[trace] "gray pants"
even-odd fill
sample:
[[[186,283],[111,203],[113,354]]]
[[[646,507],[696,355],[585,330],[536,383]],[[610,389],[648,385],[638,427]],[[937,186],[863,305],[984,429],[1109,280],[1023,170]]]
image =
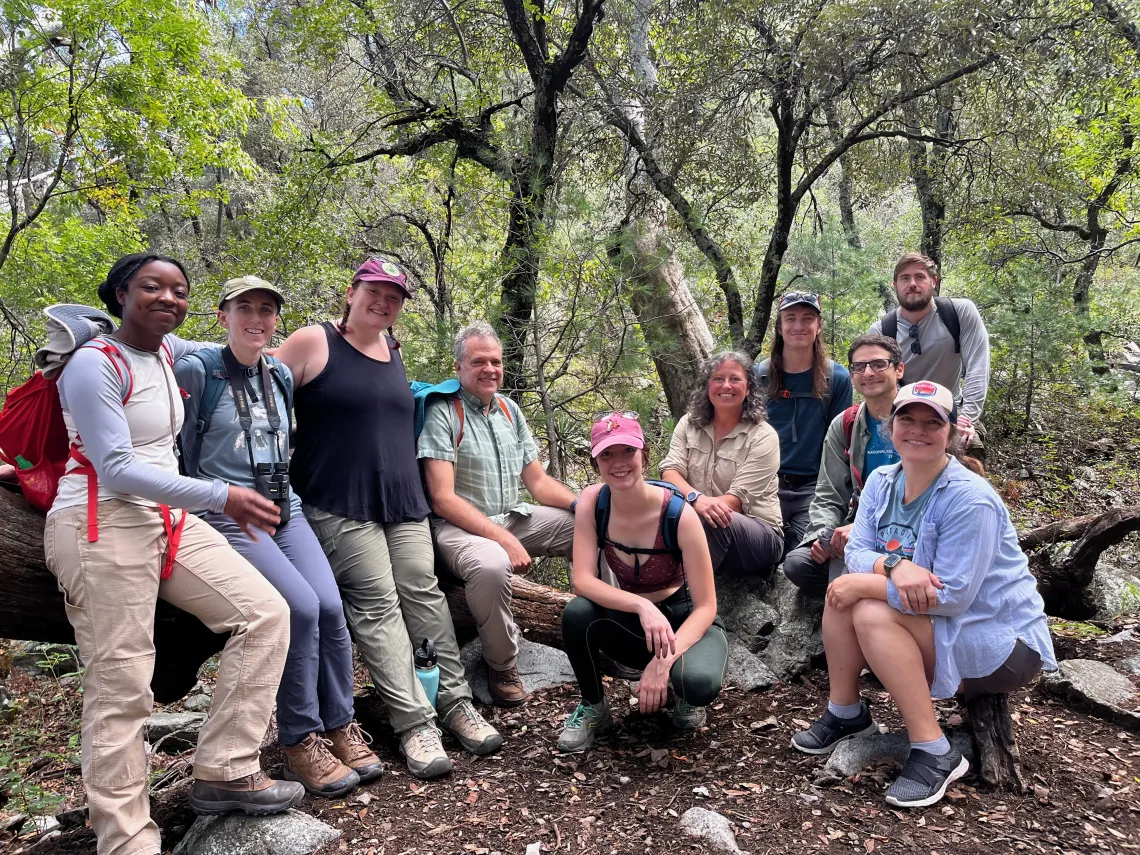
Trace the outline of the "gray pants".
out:
[[[733,576],[768,576],[778,563],[784,550],[782,533],[765,521],[733,512],[728,528],[713,527],[702,519],[714,571]]]
[[[290,645],[277,696],[277,718],[280,744],[294,746],[311,733],[336,729],[349,723],[354,717],[352,648],[341,599],[330,565],[306,518],[298,512],[272,536],[259,532],[256,542],[246,535],[230,517],[206,512],[203,518],[266,578],[288,603],[290,611]]]
[[[485,659],[489,667],[502,672],[515,666],[518,649],[518,631],[511,612],[511,580],[513,568],[506,552],[497,542],[471,533],[445,521],[435,519],[433,525],[437,548],[445,566],[463,580],[466,600],[477,625]],[[531,556],[572,556],[574,524],[574,515],[566,510],[534,505],[530,516],[514,513],[508,514],[503,526],[517,538]]]
[[[778,491],[784,530],[784,554],[788,553],[799,546],[810,524],[809,508],[815,493],[816,483],[814,479],[807,483],[796,487],[785,487],[783,478],[781,478],[781,485]]]
[[[398,734],[434,719],[436,714],[415,674],[411,638],[419,641],[428,636],[436,641],[440,673],[438,708],[444,714],[458,701],[472,698],[460,661],[453,622],[434,573],[434,555],[428,521],[383,524],[345,519],[306,504],[303,509],[324,549],[340,590],[348,623],[375,686],[388,707],[392,726]]]
[[[792,549],[785,557],[783,568],[785,574],[791,582],[808,594],[821,597],[825,594],[828,585],[845,571],[844,559],[834,558],[825,563],[817,563],[810,558],[810,544]]]

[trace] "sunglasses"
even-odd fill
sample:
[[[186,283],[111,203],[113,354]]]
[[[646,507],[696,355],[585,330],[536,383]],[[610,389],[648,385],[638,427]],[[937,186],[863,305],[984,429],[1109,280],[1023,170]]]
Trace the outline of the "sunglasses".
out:
[[[848,364],[852,374],[859,375],[863,374],[868,367],[874,373],[879,373],[886,370],[893,365],[898,365],[898,360],[890,359],[881,358],[867,361],[854,361]]]
[[[800,304],[808,304],[818,311],[822,311],[818,295],[808,292],[797,292],[786,292],[780,300],[779,311],[791,305]]]
[[[639,421],[639,413],[627,410],[621,411],[607,410],[593,415],[593,421],[595,422],[610,418],[614,416],[619,416],[630,420]]]
[[[922,355],[922,350],[919,335],[920,331],[917,325],[912,325],[909,329],[909,335],[912,340],[911,345],[911,355]]]

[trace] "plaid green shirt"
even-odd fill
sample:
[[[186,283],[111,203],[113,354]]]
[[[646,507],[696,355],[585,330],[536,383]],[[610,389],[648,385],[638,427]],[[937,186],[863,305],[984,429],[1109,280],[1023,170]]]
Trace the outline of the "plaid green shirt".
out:
[[[452,400],[437,399],[428,405],[423,429],[418,440],[418,457],[451,461],[455,466],[455,493],[496,523],[504,523],[508,511],[530,516],[530,506],[519,501],[521,471],[528,463],[538,458],[538,450],[522,412],[514,402],[499,395],[511,413],[512,423],[495,400],[486,414],[479,399],[462,389],[459,393],[465,416],[461,443],[457,449],[455,439],[459,423]]]

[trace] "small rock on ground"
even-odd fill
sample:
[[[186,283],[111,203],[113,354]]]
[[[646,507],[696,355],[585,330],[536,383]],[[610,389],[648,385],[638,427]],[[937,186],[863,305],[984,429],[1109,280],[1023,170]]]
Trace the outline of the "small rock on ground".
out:
[[[884,734],[879,733],[848,740],[840,744],[829,756],[825,765],[826,769],[842,779],[856,774],[883,759],[892,758],[901,765],[905,762],[910,750],[910,743],[905,731]],[[972,762],[973,758],[973,749],[972,740],[966,733],[956,732],[950,736],[952,746]]]
[[[1128,677],[1106,664],[1095,660],[1073,659],[1060,662],[1058,671],[1044,674],[1038,682],[1040,689],[1046,693],[1079,702],[1095,715],[1118,723],[1136,731],[1140,731],[1140,714],[1132,709],[1137,703],[1137,693]]]
[[[575,681],[575,676],[565,653],[558,649],[520,638],[517,665],[525,691],[530,692]],[[481,642],[477,639],[464,646],[460,652],[460,660],[475,698],[482,703],[491,704],[492,700],[489,692],[487,666],[483,656]]]
[[[174,850],[173,855],[308,855],[318,848],[340,837],[342,832],[298,810],[290,810],[285,813],[263,818],[255,818],[234,814],[218,817],[199,817]]]
[[[686,834],[703,839],[716,850],[729,853],[743,853],[738,845],[729,820],[719,813],[699,807],[692,807],[684,812],[680,819],[680,826]]]
[[[148,719],[146,725],[147,740],[152,746],[162,741],[158,749],[161,753],[176,754],[194,747],[197,741],[199,731],[208,717],[202,713],[154,713]]]
[[[212,699],[209,695],[203,694],[195,694],[186,698],[183,703],[184,708],[189,711],[198,712],[207,712],[211,709]]]
[[[42,643],[29,643],[23,646],[22,652],[18,652],[14,644],[11,663],[14,668],[33,676],[60,676],[78,671],[80,666],[76,647],[70,645]]]
[[[1119,664],[1120,669],[1130,674],[1140,676],[1140,655],[1135,655],[1121,661]]]
[[[752,653],[744,643],[734,633],[728,632],[728,658],[725,675],[725,682],[734,686],[743,691],[764,690],[777,683],[777,678],[759,657]]]

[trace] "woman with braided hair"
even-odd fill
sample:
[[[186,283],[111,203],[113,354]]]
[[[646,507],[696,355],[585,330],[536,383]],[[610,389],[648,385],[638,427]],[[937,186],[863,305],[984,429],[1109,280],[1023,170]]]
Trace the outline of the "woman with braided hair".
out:
[[[305,795],[301,783],[271,781],[260,770],[259,745],[267,727],[289,643],[289,610],[275,589],[210,526],[187,511],[205,509],[229,515],[249,534],[257,528],[271,533],[278,520],[277,506],[251,489],[179,476],[175,440],[183,420],[183,406],[170,363],[197,347],[171,335],[187,315],[190,286],[184,268],[175,259],[144,252],[119,259],[98,291],[112,314],[122,320],[115,333],[84,343],[67,362],[57,384],[72,451],[45,526],[46,562],[61,588],[83,663],[82,768],[99,855],[152,855],[162,850],[158,828],[149,815],[146,752],[141,731],[154,702],[150,688],[155,656],[153,637],[155,603],[159,597],[200,618],[213,631],[230,635],[222,654],[211,714],[201,731],[195,756],[191,807],[201,815],[240,811],[258,816],[287,810]]]

